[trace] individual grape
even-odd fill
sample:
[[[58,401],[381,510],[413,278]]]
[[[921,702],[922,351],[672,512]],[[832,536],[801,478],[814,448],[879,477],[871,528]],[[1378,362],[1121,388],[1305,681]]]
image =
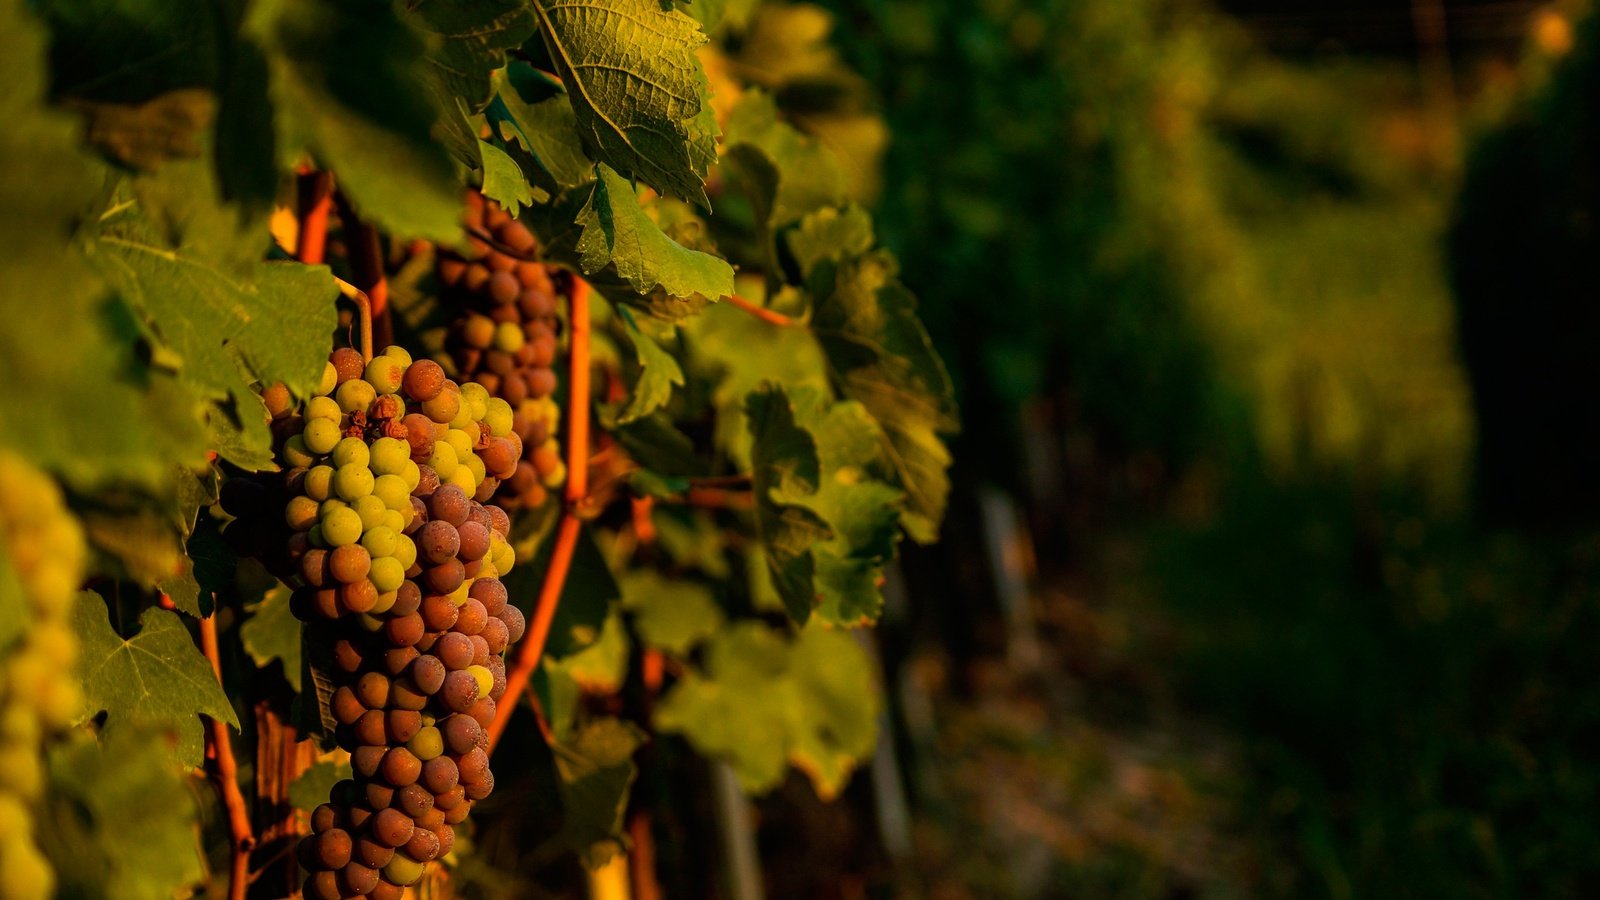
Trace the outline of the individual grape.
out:
[[[459,615],[458,609],[447,595],[431,594],[423,598],[420,613],[427,628],[432,631],[444,631],[453,627]]]
[[[510,642],[515,643],[521,640],[525,627],[525,620],[521,611],[513,606],[507,606],[500,616],[508,629]]]
[[[461,408],[461,398],[459,393],[446,389],[439,392],[433,399],[423,402],[422,412],[436,423],[449,423],[458,416]]]
[[[345,508],[331,510],[321,518],[322,538],[329,546],[338,547],[356,543],[361,536],[362,524],[359,515],[351,509]]]
[[[398,560],[392,557],[381,557],[372,561],[369,576],[376,589],[382,593],[396,592],[405,582],[404,572],[405,568]]]
[[[317,465],[308,470],[302,482],[301,488],[307,497],[319,503],[332,497],[332,477],[335,471],[331,466],[323,465]]]
[[[351,508],[355,510],[362,521],[364,531],[372,529],[383,524],[385,515],[390,511],[380,499],[369,494],[351,502]]]
[[[477,697],[485,697],[489,695],[494,683],[493,675],[485,665],[471,665],[465,671],[475,679],[477,686]]]
[[[398,809],[386,808],[378,812],[374,817],[370,831],[373,838],[384,845],[392,848],[401,846],[409,840],[414,830],[414,821]]]
[[[486,741],[486,734],[480,724],[469,715],[453,715],[444,720],[442,732],[447,746],[450,752],[458,755],[468,753],[473,749],[483,746]]]
[[[390,680],[382,674],[377,672],[367,672],[360,677],[356,684],[354,694],[361,704],[370,710],[379,711],[387,705],[390,688]]]
[[[422,728],[407,742],[407,746],[417,758],[426,762],[439,756],[444,751],[444,742],[443,735],[437,727],[432,726]]]
[[[421,772],[421,762],[408,750],[402,747],[394,747],[387,752],[380,767],[380,773],[387,782],[397,787],[402,787],[415,783]]]
[[[303,896],[311,900],[338,900],[343,895],[340,886],[337,872],[330,870],[325,870],[310,873],[303,883],[302,890]]]
[[[367,711],[367,707],[362,704],[353,688],[346,686],[340,686],[334,693],[330,701],[330,709],[336,721],[344,725],[353,725],[358,718]]]
[[[344,413],[335,400],[329,397],[317,396],[307,401],[302,416],[309,422],[315,420],[327,420],[332,422],[337,426],[341,423]]]
[[[470,598],[470,591],[469,598],[460,608],[454,631],[470,637],[479,634],[482,630],[488,617],[485,607],[481,602]]]
[[[324,397],[333,392],[339,381],[339,373],[335,365],[331,361],[326,363],[322,375],[315,393],[316,397]]]
[[[367,550],[357,544],[346,544],[335,548],[327,557],[330,574],[339,582],[348,584],[360,581],[366,578],[371,569],[372,560]]]
[[[349,862],[353,847],[353,842],[349,833],[342,829],[334,828],[318,834],[315,839],[315,859],[323,869],[339,869]]]
[[[409,674],[413,682],[421,692],[431,695],[439,691],[445,680],[447,674],[447,670],[443,663],[436,657],[431,655],[421,655],[413,663],[409,670]]]
[[[479,697],[477,680],[466,670],[451,671],[446,675],[440,694],[445,707],[453,712],[461,713],[468,712]]]
[[[454,631],[442,636],[434,648],[434,652],[446,668],[452,671],[465,668],[471,664],[473,652],[472,641],[465,635]]]
[[[340,871],[340,880],[342,889],[355,896],[364,896],[370,893],[378,882],[379,874],[377,870],[352,861],[346,864]]]
[[[426,402],[437,397],[444,386],[445,374],[441,366],[430,360],[420,360],[410,364],[403,377],[403,387],[407,395],[417,402]]]
[[[343,412],[353,414],[358,413],[365,413],[375,400],[377,395],[372,385],[361,379],[354,379],[340,384],[335,393],[334,397]]]
[[[374,869],[380,869],[393,859],[396,851],[370,838],[362,838],[356,842],[353,854],[353,859],[362,865]]]
[[[463,585],[466,577],[463,563],[459,559],[451,558],[437,565],[427,568],[424,574],[426,586],[437,593],[447,594],[455,591]]]
[[[361,467],[367,467],[370,461],[370,449],[364,440],[359,437],[352,436],[341,439],[332,452],[332,462],[336,469],[352,466]]]
[[[365,367],[363,379],[374,388],[375,393],[381,395],[393,394],[401,389],[406,365],[394,357],[386,354],[374,357]]]
[[[390,709],[387,714],[386,722],[390,744],[407,744],[423,726],[421,715],[418,711],[396,709]]]
[[[333,488],[336,495],[347,502],[354,502],[371,494],[375,485],[375,478],[370,469],[364,464],[352,464],[338,466],[333,477]]]
[[[340,440],[341,434],[337,421],[324,418],[316,418],[308,421],[302,433],[302,439],[307,449],[312,453],[320,455],[329,453]]]
[[[311,825],[313,832],[319,834],[336,827],[339,820],[339,814],[331,804],[323,803],[314,809],[311,816]]]
[[[430,861],[436,858],[439,852],[440,844],[437,834],[430,830],[420,827],[415,829],[412,836],[403,849],[405,855],[422,862]]]
[[[339,348],[334,350],[330,357],[330,363],[335,367],[337,374],[337,384],[341,385],[352,380],[359,380],[364,372],[365,364],[360,353],[350,348]]]
[[[438,756],[424,762],[420,782],[431,793],[435,795],[448,791],[457,786],[459,779],[456,763],[447,756]]]
[[[408,886],[418,881],[421,877],[423,870],[423,863],[409,857],[402,853],[397,853],[388,865],[383,868],[383,877],[396,885]]]
[[[419,784],[414,783],[405,786],[397,791],[396,804],[399,809],[415,821],[419,820],[434,809],[434,797],[426,788]]]
[[[382,437],[373,444],[370,451],[370,467],[375,475],[397,475],[404,470],[406,464],[410,459],[410,447],[409,442],[390,437]]]
[[[413,361],[413,357],[406,349],[399,345],[391,345],[383,349],[382,354],[393,358],[399,361],[402,367],[409,367]]]

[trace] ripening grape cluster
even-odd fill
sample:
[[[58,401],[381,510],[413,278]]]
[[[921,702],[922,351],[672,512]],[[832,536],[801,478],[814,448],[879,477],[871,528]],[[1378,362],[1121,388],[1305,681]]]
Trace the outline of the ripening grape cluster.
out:
[[[474,257],[464,258],[442,251],[437,268],[448,295],[464,309],[446,340],[459,379],[480,384],[491,394],[506,401],[514,411],[514,429],[523,442],[526,454],[514,473],[497,488],[496,501],[510,508],[539,506],[567,477],[556,436],[561,414],[552,396],[558,383],[555,371],[559,327],[556,290],[546,265],[517,259],[473,238]],[[497,242],[527,257],[537,249],[537,241],[527,227],[511,218],[495,203],[475,193],[469,195],[468,224],[493,235]]]
[[[54,481],[15,457],[0,454],[0,551],[9,561],[27,604],[24,632],[0,668],[0,814],[7,826],[0,838],[0,900],[42,900],[54,894],[54,872],[32,839],[30,809],[43,792],[45,777],[41,751],[44,738],[71,725],[82,704],[81,690],[70,676],[79,647],[68,620],[76,591],[83,580],[88,551],[82,530],[67,509]]]
[[[486,731],[506,684],[504,652],[523,633],[525,622],[498,578],[514,565],[506,512],[485,502],[497,480],[511,475],[522,455],[510,405],[474,383],[458,385],[432,360],[414,361],[397,346],[368,362],[349,349],[335,350],[318,390],[296,410],[269,390],[285,473],[276,496],[244,487],[257,508],[270,495],[288,535],[275,567],[294,588],[290,605],[329,653],[334,692],[329,705],[338,743],[350,752],[354,778],[340,783],[312,815],[312,831],[299,848],[307,898],[396,897],[420,878],[425,864],[450,852],[458,825],[495,784],[488,766]],[[243,515],[235,524],[257,539],[270,532]]]

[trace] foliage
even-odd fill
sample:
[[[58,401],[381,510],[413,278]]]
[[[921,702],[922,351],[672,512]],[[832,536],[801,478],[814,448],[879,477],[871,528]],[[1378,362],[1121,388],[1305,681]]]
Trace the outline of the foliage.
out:
[[[831,797],[875,746],[879,688],[869,660],[846,629],[873,624],[882,609],[882,576],[902,537],[934,541],[949,487],[944,439],[958,427],[950,382],[852,188],[861,174],[827,150],[828,116],[796,116],[765,89],[730,77],[726,54],[753,17],[752,4],[474,0],[419,4],[254,0],[184,14],[158,3],[13,0],[0,10],[7,37],[0,228],[9,240],[5,287],[17,310],[0,330],[0,369],[14,386],[0,402],[0,444],[63,481],[97,556],[72,616],[82,644],[83,733],[52,753],[51,803],[61,809],[48,847],[72,891],[88,895],[113,882],[129,898],[184,892],[205,876],[198,864],[227,842],[227,819],[156,799],[205,761],[202,716],[226,726],[242,768],[269,766],[264,708],[317,731],[321,648],[288,612],[288,590],[242,559],[238,528],[216,499],[231,479],[273,468],[274,427],[262,396],[313,394],[331,349],[360,327],[339,297],[384,276],[394,302],[377,316],[417,356],[445,357],[440,328],[458,313],[426,263],[483,238],[461,227],[464,194],[477,189],[533,229],[543,261],[593,283],[592,397],[562,386],[563,416],[595,416],[589,497],[571,499],[584,524],[534,689],[545,701],[549,739],[521,712],[510,739],[546,745],[528,775],[553,813],[545,845],[596,866],[627,845],[623,820],[642,748],[675,733],[706,754],[734,759],[751,791],[775,787],[792,763]],[[523,510],[512,601],[532,614],[558,548],[549,507]],[[655,653],[674,661],[657,714],[597,715],[594,709]],[[337,195],[327,264],[296,259],[311,216],[302,199],[316,172],[331,172]],[[252,801],[313,807],[347,764],[330,754],[305,773],[256,774],[280,793]],[[162,811],[141,859],[113,825],[134,801]],[[193,634],[200,615],[220,626],[221,654],[208,661]],[[358,254],[368,226],[378,231],[379,274]],[[481,865],[473,882],[526,878]],[[790,63],[781,41],[771,47],[775,69]],[[258,712],[242,734],[238,709]]]

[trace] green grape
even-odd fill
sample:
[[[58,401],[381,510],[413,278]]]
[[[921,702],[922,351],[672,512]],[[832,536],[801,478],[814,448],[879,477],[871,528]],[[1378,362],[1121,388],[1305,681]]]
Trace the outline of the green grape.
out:
[[[326,363],[319,384],[314,393],[320,397],[325,397],[333,392],[337,386],[338,374],[337,369],[331,361]]]
[[[425,762],[436,758],[442,754],[444,750],[443,736],[437,727],[430,725],[422,728],[407,743],[407,748],[420,760]]]
[[[341,466],[335,471],[332,484],[334,492],[341,498],[352,503],[361,498],[371,494],[375,485],[374,474],[364,465],[350,464]]]
[[[343,412],[336,401],[328,397],[314,397],[306,403],[302,416],[308,421],[322,419],[329,420],[337,426],[343,421]]]
[[[383,525],[367,529],[361,539],[361,544],[374,558],[393,557],[399,545],[399,535],[395,530]]]
[[[400,362],[402,368],[409,367],[414,362],[412,355],[400,345],[396,344],[386,347],[383,352],[383,355],[394,358]]]
[[[410,507],[410,490],[401,476],[393,474],[382,474],[377,477],[374,484],[373,493],[385,507],[389,511],[397,512],[402,509]]]
[[[464,606],[470,598],[470,585],[465,579],[464,582],[448,595],[453,605],[458,608]]]
[[[417,557],[417,549],[413,540],[409,535],[399,534],[397,538],[397,546],[392,557],[401,563],[403,569],[408,569],[415,564]]]
[[[493,675],[487,667],[480,665],[472,665],[467,667],[466,671],[477,681],[479,697],[487,697],[493,686]]]
[[[377,395],[387,395],[396,393],[400,389],[406,364],[402,363],[394,357],[386,355],[380,355],[373,358],[365,367],[363,379],[372,386]]]
[[[423,864],[411,858],[403,852],[398,852],[388,864],[384,866],[382,871],[385,879],[394,884],[402,886],[408,886],[420,879],[423,871]]]
[[[459,428],[452,427],[446,432],[445,440],[456,452],[457,460],[465,461],[472,453],[476,435],[471,433],[465,428]],[[468,423],[468,427],[476,431],[475,423]]]
[[[474,477],[471,469],[467,466],[458,466],[446,483],[458,485],[469,497],[476,493],[478,482]]]
[[[380,527],[383,523],[384,516],[389,510],[381,499],[370,494],[359,498],[352,503],[352,507],[361,518],[364,530],[369,530]]]
[[[371,405],[376,398],[376,392],[372,385],[361,379],[352,379],[341,384],[336,390],[335,397],[341,409],[347,413],[365,412]]]
[[[486,468],[482,458],[475,453],[469,453],[463,457],[464,463],[472,472],[475,483],[481,483],[486,475]]]
[[[298,496],[291,499],[285,509],[285,520],[289,527],[296,531],[305,531],[311,528],[317,521],[319,514],[319,503],[314,499],[307,496]]]
[[[519,322],[501,322],[495,331],[493,344],[495,348],[507,353],[515,353],[522,348],[525,342],[525,335]]]
[[[370,452],[366,443],[360,437],[347,437],[340,441],[333,450],[333,465],[337,468],[354,465],[367,468],[370,462]]]
[[[376,475],[398,474],[404,471],[406,463],[410,461],[410,446],[408,442],[390,437],[381,437],[371,446],[369,466]]]
[[[326,465],[318,465],[311,468],[306,474],[303,481],[303,489],[306,496],[320,502],[328,499],[332,493],[331,481],[334,471],[333,467]]]
[[[347,509],[351,508],[349,503],[341,498],[335,497],[331,497],[319,504],[319,517],[325,517],[331,510],[338,509]]]
[[[494,397],[489,400],[484,422],[489,428],[490,434],[495,437],[504,437],[510,434],[514,427],[514,414],[510,404],[500,397]]]
[[[389,611],[397,601],[398,596],[396,591],[392,590],[380,593],[371,610],[369,610],[369,614],[375,616]]]
[[[473,420],[481,420],[486,415],[488,402],[490,396],[486,388],[476,382],[468,381],[462,385],[462,395],[463,401],[471,410],[471,416]]]
[[[339,441],[341,436],[339,428],[336,422],[323,418],[308,420],[302,434],[302,438],[308,450],[319,455],[329,453]]]
[[[442,482],[449,479],[452,474],[456,472],[459,465],[456,449],[446,441],[440,441],[435,443],[432,456],[427,462],[439,476]]]
[[[355,544],[361,536],[362,524],[359,515],[351,509],[332,509],[321,519],[322,537],[329,544],[335,547]]]
[[[386,509],[381,525],[398,534],[409,524],[409,516],[396,509]],[[408,505],[407,513],[411,512]]]
[[[400,473],[406,484],[408,491],[413,491],[419,486],[421,477],[420,467],[414,460],[408,460],[408,462],[401,473]]]
[[[387,593],[397,591],[405,579],[405,568],[392,556],[373,558],[368,577],[380,593]]]
[[[464,397],[461,401],[456,415],[447,423],[450,427],[459,429],[464,427],[475,420],[469,403]]]
[[[308,468],[316,462],[314,455],[308,450],[302,435],[292,435],[285,443],[281,452],[282,461],[287,468],[304,467]]]

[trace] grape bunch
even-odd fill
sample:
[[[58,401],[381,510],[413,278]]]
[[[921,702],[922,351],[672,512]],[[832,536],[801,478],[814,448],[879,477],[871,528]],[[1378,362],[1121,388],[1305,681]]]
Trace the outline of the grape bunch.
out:
[[[514,429],[523,442],[525,456],[512,476],[500,485],[494,499],[508,508],[537,507],[546,501],[549,491],[560,487],[567,477],[556,436],[561,414],[553,396],[558,381],[554,370],[560,326],[555,285],[546,265],[514,258],[473,237],[473,256],[467,259],[442,250],[437,269],[448,296],[458,302],[462,312],[447,337],[447,347],[457,375],[463,382],[475,382],[508,403],[514,411]],[[525,256],[534,254],[538,243],[526,226],[514,220],[494,202],[475,193],[469,194],[468,225],[492,234],[497,242]]]
[[[291,609],[313,627],[313,641],[328,649],[335,739],[351,756],[354,778],[340,783],[311,817],[312,832],[299,847],[307,898],[363,896],[395,898],[420,878],[425,864],[450,852],[458,823],[493,789],[485,733],[506,686],[504,652],[523,633],[525,622],[499,579],[514,564],[506,512],[474,498],[491,495],[496,481],[511,474],[522,456],[510,405],[476,384],[457,385],[431,360],[412,361],[404,350],[394,346],[367,363],[351,350],[335,350],[318,390],[296,410],[280,410],[274,424],[283,437],[280,520],[290,533],[275,564],[293,587]],[[268,533],[258,522],[242,517],[231,525],[257,538]],[[243,488],[246,506],[259,506],[271,488]]]
[[[8,561],[27,604],[23,635],[0,666],[0,814],[8,825],[0,839],[0,900],[42,900],[54,894],[54,871],[31,837],[30,809],[43,792],[45,777],[41,751],[44,738],[71,725],[82,705],[81,687],[63,672],[72,672],[79,645],[68,621],[75,594],[84,577],[88,549],[80,525],[67,510],[57,485],[42,473],[9,454],[0,454],[0,555]]]

